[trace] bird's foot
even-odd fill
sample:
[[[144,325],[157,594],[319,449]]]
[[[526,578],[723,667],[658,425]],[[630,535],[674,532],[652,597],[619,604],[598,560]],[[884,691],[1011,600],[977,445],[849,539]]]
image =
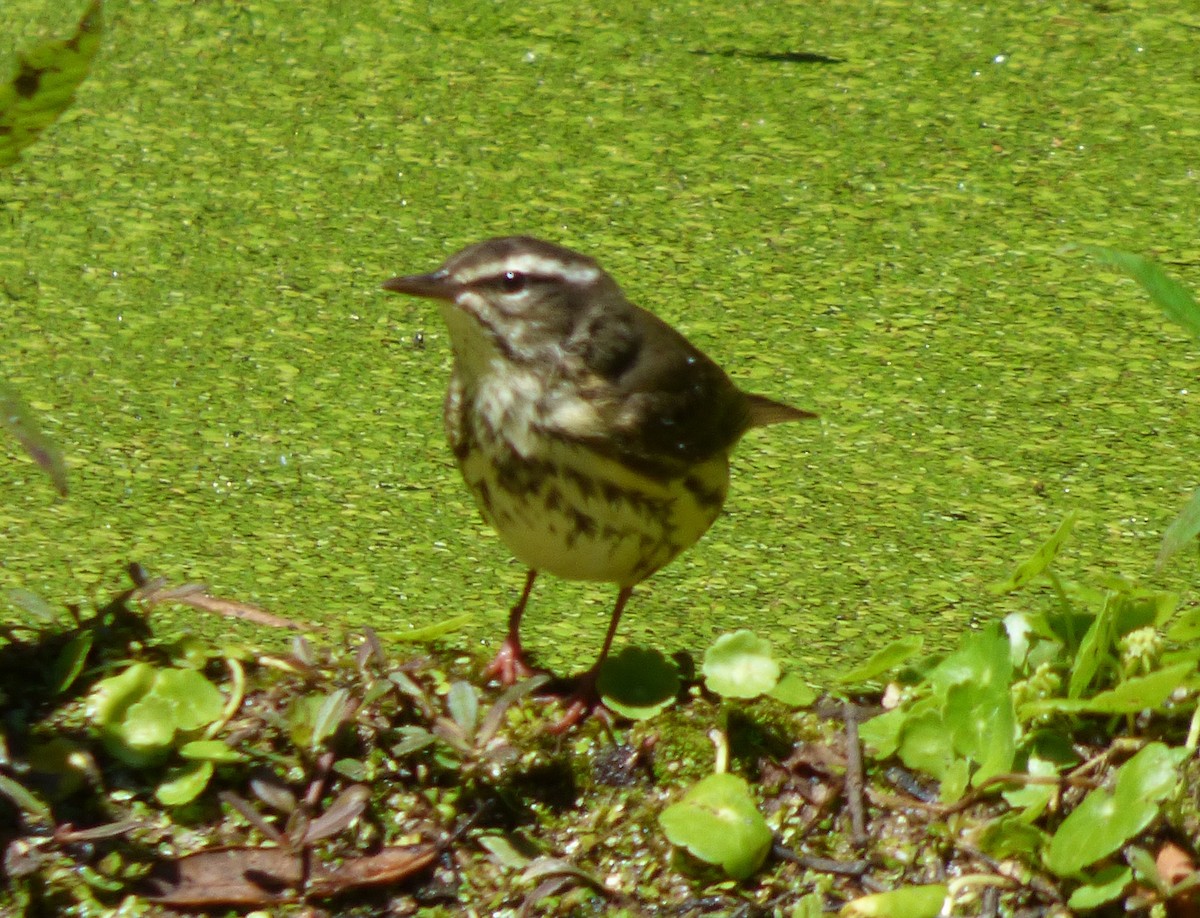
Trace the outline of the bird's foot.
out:
[[[542,671],[534,669],[527,661],[522,647],[518,639],[511,636],[504,641],[495,657],[483,672],[485,681],[496,679],[503,686],[511,686]]]
[[[604,707],[597,686],[599,671],[599,664],[570,680],[566,687],[562,700],[565,710],[561,718],[548,728],[548,732],[557,735],[564,733],[590,716],[595,715],[607,719],[609,715],[608,709]]]

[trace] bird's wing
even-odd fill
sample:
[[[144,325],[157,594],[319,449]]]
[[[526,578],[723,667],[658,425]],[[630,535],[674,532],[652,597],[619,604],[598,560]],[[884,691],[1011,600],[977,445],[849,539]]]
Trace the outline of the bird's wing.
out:
[[[672,477],[688,466],[728,450],[754,422],[750,401],[717,365],[672,328],[652,314],[625,302],[610,307],[595,320],[603,323],[602,331],[583,324],[568,346],[579,361],[579,379],[589,411],[594,411],[593,423],[577,428],[588,446],[653,474]]]

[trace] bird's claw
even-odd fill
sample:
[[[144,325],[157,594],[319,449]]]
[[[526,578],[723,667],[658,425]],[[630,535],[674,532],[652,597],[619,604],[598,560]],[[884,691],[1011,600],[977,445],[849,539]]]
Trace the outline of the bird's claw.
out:
[[[590,716],[599,716],[607,721],[609,717],[609,710],[604,706],[597,687],[599,664],[572,680],[562,700],[565,708],[562,717],[548,728],[548,732],[557,735],[564,733]]]
[[[485,681],[495,679],[504,687],[510,686],[541,672],[528,665],[520,641],[510,636],[504,641],[495,657],[483,672]]]

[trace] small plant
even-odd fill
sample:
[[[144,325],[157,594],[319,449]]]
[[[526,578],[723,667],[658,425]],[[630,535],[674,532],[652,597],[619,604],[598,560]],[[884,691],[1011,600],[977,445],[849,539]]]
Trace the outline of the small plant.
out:
[[[428,727],[417,724],[400,727],[398,733],[403,738],[390,749],[393,756],[404,757],[431,747],[442,766],[460,772],[468,782],[515,759],[519,755],[498,732],[508,711],[516,702],[545,685],[550,679],[544,675],[535,676],[508,688],[485,712],[480,712],[478,690],[468,682],[460,680],[449,685],[444,698],[445,714],[438,714],[429,693],[401,672],[392,676],[401,691],[418,701],[429,714],[432,724]]]
[[[744,777],[728,773],[730,721],[734,703],[767,696],[797,708],[815,700],[813,691],[794,673],[781,678],[782,668],[773,656],[770,643],[745,629],[719,637],[705,654],[702,666],[705,687],[723,700],[717,726],[709,734],[717,748],[715,772],[690,787],[679,801],[665,808],[658,820],[671,843],[685,849],[698,861],[717,866],[731,879],[744,880],[760,869],[770,849],[773,836]]]
[[[1101,734],[1097,720],[1118,717],[1150,726],[1150,718],[1194,706],[1200,683],[1195,669],[1200,652],[1192,639],[1200,616],[1195,609],[1176,618],[1177,596],[1139,588],[1113,577],[1098,588],[1065,582],[1051,567],[1075,524],[1072,517],[994,590],[1007,593],[1044,581],[1057,597],[1054,610],[1043,614],[1018,614],[964,637],[958,648],[925,669],[918,681],[901,689],[897,707],[861,725],[861,736],[878,758],[898,757],[907,767],[938,779],[944,805],[1001,794],[1008,808],[999,810],[980,834],[980,845],[995,857],[1019,857],[1031,868],[1050,872],[1072,887],[1071,907],[1093,908],[1122,896],[1132,885],[1133,871],[1112,858],[1154,823],[1182,784],[1181,764],[1196,750],[1196,717],[1185,745],[1131,738],[1096,748],[1093,759],[1079,756]],[[1070,788],[1087,788],[1087,795],[1063,797]]]
[[[241,703],[240,667],[230,661],[238,675],[229,701],[199,670],[186,667],[161,667],[143,662],[134,663],[119,674],[99,681],[89,697],[86,712],[110,754],[135,769],[161,765],[174,750],[186,763],[170,769],[154,793],[163,804],[174,806],[190,802],[205,788],[217,765],[242,761],[245,757],[214,737]]]

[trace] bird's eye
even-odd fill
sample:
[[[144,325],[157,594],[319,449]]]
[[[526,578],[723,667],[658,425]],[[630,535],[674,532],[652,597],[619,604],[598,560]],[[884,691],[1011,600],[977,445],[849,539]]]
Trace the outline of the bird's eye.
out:
[[[527,276],[520,272],[512,271],[508,271],[503,274],[500,284],[503,291],[510,294],[517,293],[525,288],[527,281]]]

